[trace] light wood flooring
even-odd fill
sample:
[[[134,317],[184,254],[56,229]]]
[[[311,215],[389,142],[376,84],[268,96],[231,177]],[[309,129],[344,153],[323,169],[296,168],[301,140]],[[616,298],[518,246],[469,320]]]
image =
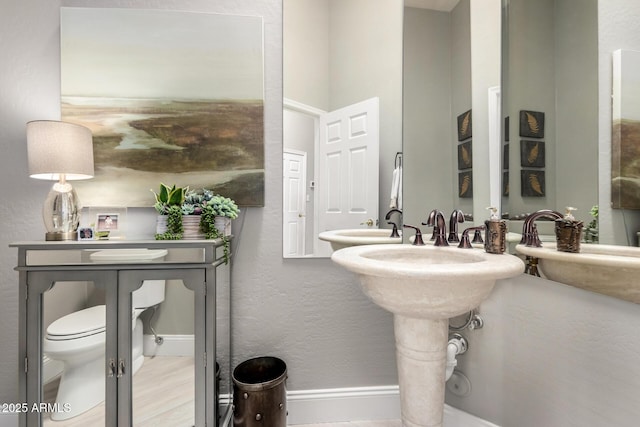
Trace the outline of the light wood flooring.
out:
[[[145,358],[145,362],[133,378],[133,418],[135,427],[185,427],[194,425],[194,370],[192,357],[164,357]],[[105,410],[104,402],[84,413],[65,421],[54,421],[43,415],[43,427],[83,427],[104,425]],[[54,403],[59,380],[46,384],[44,391],[44,401]]]
[[[164,357],[146,358],[143,365],[133,378],[133,415],[135,427],[185,427],[194,425],[194,379],[193,358],[189,357]],[[84,427],[104,425],[104,402],[92,409],[67,421],[54,421],[49,419],[48,415],[43,417],[43,427]],[[356,421],[341,423],[334,423],[299,425],[294,427],[401,427],[401,420],[387,420],[383,421]],[[50,403],[54,402],[59,380],[46,384],[44,391],[44,401]]]

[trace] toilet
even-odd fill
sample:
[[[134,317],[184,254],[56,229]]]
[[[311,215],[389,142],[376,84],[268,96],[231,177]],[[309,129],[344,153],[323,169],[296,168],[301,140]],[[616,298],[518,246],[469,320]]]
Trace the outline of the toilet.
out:
[[[43,341],[43,355],[54,361],[62,362],[63,367],[56,399],[57,407],[65,408],[65,411],[51,413],[51,419],[57,421],[65,420],[76,416],[94,407],[105,399],[105,377],[107,369],[105,361],[105,331],[106,309],[105,305],[97,305],[66,315],[50,324]],[[133,375],[144,363],[143,349],[143,325],[139,317],[142,312],[163,302],[165,297],[165,280],[145,280],[140,288],[132,293],[132,341]],[[90,258],[93,262],[114,264],[125,263],[141,263],[162,260],[167,254],[167,250],[125,249],[113,249],[91,253]]]

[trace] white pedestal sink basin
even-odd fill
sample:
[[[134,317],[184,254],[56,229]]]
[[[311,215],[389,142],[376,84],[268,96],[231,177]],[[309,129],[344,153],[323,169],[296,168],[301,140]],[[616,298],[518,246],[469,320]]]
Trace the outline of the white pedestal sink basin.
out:
[[[318,235],[319,239],[330,242],[331,246],[334,251],[348,247],[364,245],[387,244],[398,244],[402,243],[402,237],[390,237],[392,229],[361,228],[359,229],[341,229],[322,232]]]
[[[640,248],[614,245],[580,244],[580,253],[570,253],[557,251],[555,243],[544,243],[544,247],[528,247],[524,245],[516,245],[516,252],[539,259],[538,265],[544,276],[551,280],[587,290],[607,295],[640,304]]]
[[[393,313],[403,426],[408,427],[442,426],[445,388],[446,349],[448,341],[448,319],[463,314],[478,306],[490,293],[497,280],[516,276],[524,272],[524,262],[515,256],[489,254],[479,249],[460,249],[453,247],[419,246],[394,244],[351,247],[334,252],[331,259],[348,270],[358,274],[363,291],[373,302]]]

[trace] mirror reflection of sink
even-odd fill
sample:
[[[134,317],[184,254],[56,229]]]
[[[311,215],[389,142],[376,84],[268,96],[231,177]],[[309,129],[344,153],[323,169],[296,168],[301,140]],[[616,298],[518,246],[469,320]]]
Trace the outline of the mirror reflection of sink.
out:
[[[341,229],[322,232],[318,235],[319,239],[330,242],[331,246],[334,251],[353,246],[381,244],[398,244],[402,243],[402,237],[390,237],[392,230],[390,229],[362,228],[357,229]]]
[[[519,254],[538,258],[538,266],[544,276],[551,280],[595,292],[619,298],[636,303],[640,303],[640,247],[593,244],[580,244],[580,253],[570,253],[557,251],[554,243],[543,243],[543,247],[529,247],[522,245],[517,245],[516,250]]]
[[[490,293],[497,280],[516,276],[524,272],[524,264],[521,259],[511,255],[494,255],[475,249],[459,249],[455,247],[418,246],[397,244],[356,246],[333,252],[332,260],[346,269],[358,274],[363,291],[373,302],[394,314],[394,325],[401,400],[402,423],[407,426],[442,426],[445,386],[445,368],[449,318],[462,314],[478,306]]]

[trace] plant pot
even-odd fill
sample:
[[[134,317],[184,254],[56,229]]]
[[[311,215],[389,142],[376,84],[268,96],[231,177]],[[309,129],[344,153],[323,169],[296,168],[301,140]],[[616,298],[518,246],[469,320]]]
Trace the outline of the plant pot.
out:
[[[156,234],[162,234],[166,232],[167,230],[167,216],[165,215],[159,215],[157,216],[156,225]]]
[[[201,215],[189,215],[182,217],[183,233],[183,239],[187,240],[202,239],[206,238],[205,234],[200,231],[200,225]]]
[[[200,230],[200,215],[189,215],[182,217],[183,233],[182,239],[189,240],[201,239],[205,239],[207,237]],[[167,230],[167,215],[158,215],[156,223],[156,234],[164,234]]]
[[[214,222],[215,227],[221,235],[226,237],[231,235],[231,219],[227,217],[220,216],[216,216]]]

